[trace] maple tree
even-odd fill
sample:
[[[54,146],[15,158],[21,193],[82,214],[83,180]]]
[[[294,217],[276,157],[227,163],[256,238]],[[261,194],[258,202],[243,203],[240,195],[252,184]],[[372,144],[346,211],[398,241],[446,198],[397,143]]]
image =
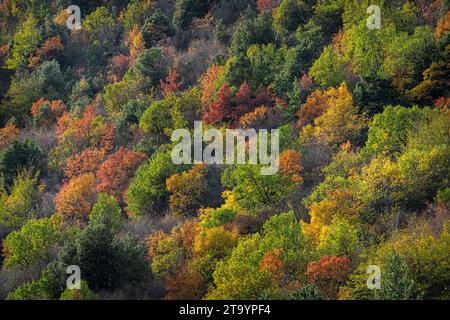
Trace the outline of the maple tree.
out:
[[[230,86],[228,83],[224,83],[219,90],[216,95],[216,99],[209,106],[209,113],[204,114],[203,121],[208,124],[213,123],[221,122],[222,121],[231,115],[232,109],[231,102],[232,104],[232,94]]]
[[[308,281],[316,286],[325,297],[332,299],[336,299],[339,289],[339,287],[345,284],[352,269],[348,257],[326,256],[322,256],[319,261],[309,263],[306,274]]]
[[[257,126],[257,122],[264,118],[264,114],[268,113],[267,109],[274,106],[274,97],[269,87],[266,89],[264,88],[253,92],[247,82],[243,82],[240,86],[236,93],[233,94],[232,89],[229,83],[224,83],[216,94],[215,99],[208,107],[209,111],[204,113],[203,120],[206,124],[211,124],[223,122],[235,122],[242,119],[243,125],[249,125],[254,122]]]
[[[125,194],[129,184],[130,179],[133,177],[136,170],[147,158],[146,154],[130,151],[125,148],[121,148],[109,156],[98,168],[96,175],[98,183],[96,188],[97,192],[106,192],[116,198],[121,204],[125,204]]]
[[[281,258],[281,251],[278,249],[273,250],[275,251],[270,251],[266,253],[264,257],[262,259],[260,265],[261,270],[264,272],[268,272],[272,277],[274,283],[278,283],[282,280],[284,276],[282,271],[284,266],[284,264]]]

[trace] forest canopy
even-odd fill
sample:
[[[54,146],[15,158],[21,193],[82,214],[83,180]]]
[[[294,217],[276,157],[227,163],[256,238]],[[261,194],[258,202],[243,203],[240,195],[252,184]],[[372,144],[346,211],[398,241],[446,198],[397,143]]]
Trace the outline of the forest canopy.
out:
[[[351,0],[137,0],[120,1],[8,0],[0,3],[0,300],[81,300],[104,299],[383,300],[450,299],[450,3],[446,0],[355,1]],[[171,135],[179,129],[193,135],[196,121],[219,135],[229,129],[279,130],[278,171],[272,175],[261,175],[261,164],[175,164],[170,157],[175,145]],[[67,288],[67,268],[75,266],[80,270],[79,288]],[[366,283],[374,266],[381,271],[381,286],[375,289]],[[373,16],[366,8],[376,4],[382,15]],[[68,10],[69,5],[78,5],[81,14]],[[80,22],[77,28],[68,28],[72,18]],[[367,22],[372,19],[380,24],[376,27]]]

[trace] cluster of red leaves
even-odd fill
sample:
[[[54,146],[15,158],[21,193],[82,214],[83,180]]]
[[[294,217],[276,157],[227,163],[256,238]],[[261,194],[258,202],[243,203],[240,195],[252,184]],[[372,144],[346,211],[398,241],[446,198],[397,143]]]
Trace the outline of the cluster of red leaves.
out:
[[[56,118],[60,118],[65,112],[66,110],[66,106],[65,106],[63,101],[59,100],[48,101],[44,98],[40,98],[39,100],[32,104],[31,111],[31,115],[35,116],[39,113],[40,109],[45,105],[49,105]]]
[[[78,146],[83,150],[86,148],[94,148],[103,149],[109,152],[112,148],[115,137],[115,127],[109,124],[105,121],[101,121],[96,112],[94,105],[90,105],[86,109],[82,117],[76,117],[69,113],[65,112],[58,121],[58,126],[56,131],[59,143],[63,140],[65,133],[70,132],[75,140],[77,146]]]
[[[179,89],[180,88],[179,77],[178,73],[175,70],[171,69],[170,70],[164,82],[162,79],[160,82],[160,86],[162,93],[164,97],[172,93],[176,93]]]
[[[319,261],[309,263],[307,268],[306,275],[310,283],[316,285],[320,292],[326,297],[332,299],[336,299],[339,292],[339,288],[346,283],[349,275],[352,271],[352,268],[348,257],[326,256],[322,256]]]
[[[67,161],[66,167],[64,171],[65,176],[69,179],[86,173],[92,173],[97,171],[105,157],[106,153],[107,152],[103,149],[89,148],[77,155],[69,158]]]
[[[135,171],[147,158],[146,154],[131,151],[121,147],[117,152],[109,156],[107,160],[101,164],[96,174],[98,181],[97,192],[106,192],[114,197],[123,204],[125,203],[125,193],[133,176]]]
[[[214,64],[200,77],[200,86],[202,90],[202,96],[201,100],[202,106],[202,110],[206,112],[209,106],[213,102],[213,98],[216,90],[215,83],[219,76],[221,70],[220,66]]]
[[[227,83],[223,84],[217,93],[216,98],[209,106],[209,112],[204,114],[203,121],[208,124],[224,122],[233,122],[237,121],[246,114],[253,111],[257,107],[264,106],[269,107],[273,107],[275,99],[270,89],[261,89],[254,93],[245,81],[240,87],[236,95],[233,95],[230,85]]]
[[[123,206],[125,203],[125,193],[136,170],[148,157],[144,154],[135,152],[122,148],[112,154],[105,160],[107,153],[106,149],[87,148],[78,155],[68,159],[64,172],[68,179],[63,186],[55,199],[56,208],[59,213],[79,219],[88,215],[95,201],[97,193],[105,192],[115,197]],[[79,207],[77,207],[77,202],[79,202]]]
[[[262,12],[276,8],[281,5],[281,0],[258,0],[257,3],[257,7],[260,12]]]
[[[56,212],[78,220],[88,216],[97,197],[97,178],[105,185],[107,184],[106,178],[109,174],[111,179],[117,179],[117,174],[111,173],[103,173],[102,178],[96,177],[96,173],[100,171],[107,155],[112,150],[115,138],[115,127],[105,121],[105,119],[96,112],[96,106],[95,103],[88,106],[85,110],[81,117],[65,111],[58,120],[56,131],[58,142],[65,148],[69,148],[75,156],[68,158],[64,170],[64,174],[68,179],[61,188],[55,199]],[[120,160],[115,163],[115,170],[126,173],[126,178],[122,178],[129,180],[133,173],[134,166],[129,164],[130,160],[126,157],[122,158],[125,150],[121,150],[118,157]]]
[[[271,275],[274,282],[274,283],[278,283],[282,280],[283,276],[283,272],[284,264],[281,258],[281,250],[277,249],[275,249],[275,250],[267,252],[260,263],[260,267],[261,271],[266,272],[267,272]]]
[[[435,101],[435,107],[440,110],[449,110],[450,108],[450,98],[442,97],[441,97]]]

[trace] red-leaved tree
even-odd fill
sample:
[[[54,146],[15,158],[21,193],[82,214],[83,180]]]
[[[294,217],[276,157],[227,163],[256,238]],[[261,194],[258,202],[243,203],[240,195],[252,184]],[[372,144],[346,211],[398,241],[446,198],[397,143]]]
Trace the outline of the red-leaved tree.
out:
[[[349,258],[345,256],[344,257],[330,256],[322,256],[319,261],[309,263],[307,268],[306,275],[310,283],[315,285],[322,294],[327,298],[332,299],[336,299],[339,292],[339,288],[345,284],[352,269]]]
[[[147,159],[147,155],[142,153],[134,152],[122,147],[118,151],[111,155],[109,157],[106,161],[102,163],[97,173],[98,184],[96,188],[98,192],[106,192],[114,197],[123,204],[125,203],[124,195],[137,168]]]

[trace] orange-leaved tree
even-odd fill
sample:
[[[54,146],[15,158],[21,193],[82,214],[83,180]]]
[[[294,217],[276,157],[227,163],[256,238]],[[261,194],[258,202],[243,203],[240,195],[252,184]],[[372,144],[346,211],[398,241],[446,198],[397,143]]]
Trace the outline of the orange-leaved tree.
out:
[[[106,155],[106,150],[104,149],[88,148],[82,152],[78,155],[73,156],[68,159],[64,172],[64,173],[67,178],[72,178],[79,175],[87,173],[94,173],[98,170],[104,159]]]
[[[345,284],[352,270],[349,258],[345,256],[341,257],[333,256],[324,256],[318,261],[309,263],[307,268],[306,275],[310,283],[316,286],[323,296],[329,299],[336,299],[338,295],[340,287]]]
[[[285,177],[290,177],[293,182],[298,183],[304,182],[302,177],[301,177],[300,173],[303,169],[301,162],[301,152],[290,149],[284,151],[280,154],[279,161],[279,165],[280,171]]]
[[[87,217],[96,201],[95,182],[95,176],[91,173],[87,173],[71,179],[63,185],[55,199],[55,206],[56,212],[75,219],[82,219]]]
[[[122,147],[117,151],[109,156],[107,160],[101,164],[97,173],[98,182],[97,189],[98,192],[105,192],[115,197],[121,204],[125,204],[125,193],[137,168],[147,159],[147,155],[139,152],[134,152]]]

